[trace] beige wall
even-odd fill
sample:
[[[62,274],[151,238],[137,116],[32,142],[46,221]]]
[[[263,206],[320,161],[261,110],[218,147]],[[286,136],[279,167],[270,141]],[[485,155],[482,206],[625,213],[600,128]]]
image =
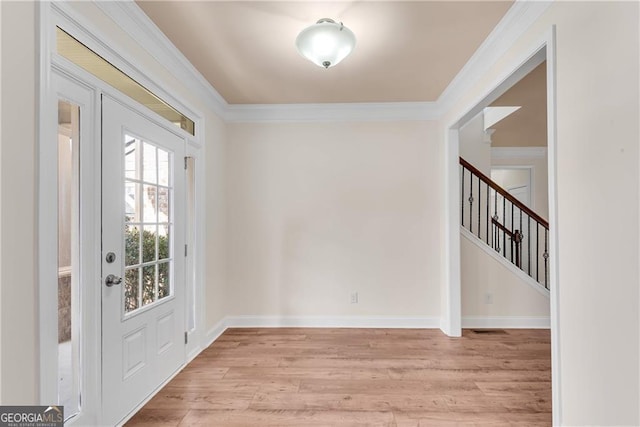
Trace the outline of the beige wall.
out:
[[[638,207],[639,182],[638,119],[638,3],[557,2],[441,121],[440,130],[431,123],[346,123],[330,125],[230,125],[227,137],[233,144],[227,147],[221,123],[167,71],[91,5],[76,2],[74,7],[124,47],[163,83],[205,113],[207,120],[207,327],[212,326],[226,314],[439,315],[439,285],[442,273],[443,146],[437,143],[445,128],[471,105],[525,48],[553,25],[557,24],[558,178],[560,361],[563,424],[638,425],[639,382]],[[35,278],[35,34],[34,3],[2,3],[2,101],[1,218],[0,298],[2,403],[34,403],[37,390]],[[360,304],[348,305],[349,292],[359,291]]]
[[[562,424],[567,425],[639,425],[639,339],[638,202],[635,197],[638,193],[639,89],[638,2],[556,2],[548,10],[480,80],[447,115],[442,122],[444,128],[472,105],[507,68],[507,64],[523,54],[526,48],[550,30],[552,24],[557,24],[557,169],[559,258],[559,319],[560,363],[557,368],[560,375]]]
[[[204,240],[204,247],[206,256],[204,270],[205,296],[206,300],[205,309],[205,328],[203,332],[207,333],[219,323],[228,313],[226,304],[227,274],[227,185],[226,181],[227,155],[227,144],[226,129],[222,121],[214,114],[208,113],[205,119],[207,123],[205,162],[202,166],[206,168],[205,187],[206,200],[204,224],[205,228]]]
[[[38,374],[36,355],[36,322],[37,316],[35,278],[37,267],[35,253],[35,176],[35,61],[35,4],[30,2],[19,3],[2,2],[1,42],[2,46],[2,125],[1,190],[2,253],[0,281],[2,285],[0,299],[1,311],[2,363],[1,372],[2,404],[35,403]]]
[[[583,5],[576,15],[565,3],[554,7],[558,12],[558,179],[560,251],[560,329],[562,356],[562,372],[565,422],[572,424],[640,424],[638,409],[640,398],[638,379],[638,330],[640,326],[638,299],[638,204],[630,195],[638,193],[639,93],[638,70],[638,2]],[[585,237],[596,244],[584,244]],[[593,231],[585,236],[585,230]]]
[[[227,304],[231,315],[408,316],[439,316],[439,284],[441,280],[440,207],[435,201],[439,198],[441,154],[435,141],[435,122],[399,122],[392,123],[262,124],[234,124],[229,126],[228,186],[229,196],[229,284]],[[359,304],[350,304],[350,292],[359,292]]]
[[[462,293],[462,317],[468,316],[479,317],[549,317],[549,298],[543,295],[522,280],[512,271],[490,256],[467,238],[463,236],[461,240],[461,271]],[[487,293],[491,295],[492,303],[488,304],[484,301]]]

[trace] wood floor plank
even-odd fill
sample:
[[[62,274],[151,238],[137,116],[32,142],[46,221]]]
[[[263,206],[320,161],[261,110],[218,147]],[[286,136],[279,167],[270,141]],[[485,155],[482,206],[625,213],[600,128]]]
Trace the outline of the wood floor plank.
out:
[[[551,381],[550,336],[548,330],[510,330],[482,331],[464,330],[461,338],[449,338],[437,330],[402,329],[298,328],[230,328],[186,367],[133,417],[127,425],[194,426],[435,426],[460,425],[499,426],[510,425],[551,426]]]
[[[250,405],[250,409],[263,410],[335,410],[342,411],[346,410],[357,411],[379,411],[402,410],[448,412],[449,410],[444,399],[440,395],[418,394],[414,395],[402,394],[373,394],[369,393],[345,394],[324,393],[320,394],[310,393],[258,393]]]
[[[125,425],[129,426],[142,427],[174,427],[179,425],[189,411],[185,409],[176,409],[148,408],[144,407]]]
[[[377,427],[388,427],[395,426],[394,418],[392,412],[370,411],[314,411],[310,410],[294,411],[248,410],[240,412],[229,411],[190,410],[179,425],[184,426],[292,426],[300,427],[309,426],[325,427],[330,426]]]

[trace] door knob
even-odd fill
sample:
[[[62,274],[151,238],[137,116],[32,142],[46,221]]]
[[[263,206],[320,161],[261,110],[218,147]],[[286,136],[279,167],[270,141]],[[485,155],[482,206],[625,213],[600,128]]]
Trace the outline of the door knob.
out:
[[[109,287],[116,285],[118,285],[122,282],[122,278],[114,275],[112,274],[110,274],[106,277],[105,282],[106,286]]]

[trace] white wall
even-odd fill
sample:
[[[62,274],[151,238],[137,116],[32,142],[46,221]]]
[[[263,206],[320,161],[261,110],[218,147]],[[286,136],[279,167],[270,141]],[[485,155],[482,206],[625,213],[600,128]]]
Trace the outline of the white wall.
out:
[[[639,95],[638,70],[638,2],[582,5],[578,14],[563,3],[554,8],[559,16],[558,37],[558,225],[560,236],[560,328],[562,359],[563,404],[564,422],[568,424],[640,424],[637,408],[640,401],[638,378],[638,330],[640,326],[638,299],[638,204],[630,195],[638,193]]]
[[[2,154],[2,124],[3,120],[2,111],[2,105],[0,101],[0,241],[1,243],[2,229]],[[3,338],[2,329],[2,297],[1,299],[2,291],[2,262],[0,261],[0,384],[2,384],[2,336]],[[2,64],[2,32],[0,29],[0,74],[1,76]],[[0,3],[0,25],[2,22],[2,6]],[[0,404],[2,404],[2,388],[0,385]],[[0,242],[0,260],[2,259],[2,245]],[[2,80],[0,76],[0,93],[2,93]]]
[[[473,118],[461,127],[459,133],[459,148],[460,156],[489,177],[491,176],[491,144],[483,142],[484,132],[484,114],[480,113]]]
[[[470,241],[468,237],[462,237],[461,245],[462,317],[483,317],[487,318],[504,317],[522,317],[526,318],[549,317],[549,297],[542,294],[521,279],[513,272]],[[488,292],[491,296],[492,303],[487,303],[485,298]]]
[[[229,261],[228,309],[231,315],[402,316],[439,316],[439,284],[441,280],[440,209],[437,202],[441,183],[439,176],[441,155],[434,137],[435,122],[392,122],[387,123],[232,124],[228,127]],[[359,304],[350,304],[350,292],[359,292]]]
[[[2,156],[0,160],[1,179],[1,226],[2,231],[0,269],[1,294],[0,298],[2,351],[1,360],[1,373],[2,405],[35,403],[37,397],[36,320],[36,309],[35,274],[37,267],[35,252],[35,193],[36,177],[35,136],[36,120],[34,104],[36,98],[35,89],[35,4],[31,2],[1,2],[2,14],[1,26],[2,84]]]
[[[562,406],[553,410],[560,411],[563,425],[639,425],[639,308],[638,236],[639,136],[638,119],[639,115],[639,11],[637,2],[555,2],[513,46],[507,54],[493,65],[463,97],[441,122],[444,129],[472,106],[508,69],[508,64],[521,56],[555,24],[557,29],[557,169],[559,258],[559,366],[554,366],[560,376]]]

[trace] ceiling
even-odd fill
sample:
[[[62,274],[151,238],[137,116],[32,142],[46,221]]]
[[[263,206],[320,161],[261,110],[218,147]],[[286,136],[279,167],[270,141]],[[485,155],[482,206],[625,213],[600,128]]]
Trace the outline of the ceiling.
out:
[[[491,127],[496,130],[491,139],[493,147],[509,147],[520,146],[524,147],[541,146],[547,146],[547,113],[546,60],[519,81],[490,105],[493,106],[521,106],[521,108]]]
[[[512,5],[512,0],[496,1],[287,1],[154,1],[138,0],[137,4],[223,97],[230,104],[348,103],[367,102],[416,102],[435,101]],[[341,63],[329,69],[320,68],[300,56],[294,45],[295,38],[302,29],[325,17],[341,21],[355,33],[358,42],[354,52]]]

